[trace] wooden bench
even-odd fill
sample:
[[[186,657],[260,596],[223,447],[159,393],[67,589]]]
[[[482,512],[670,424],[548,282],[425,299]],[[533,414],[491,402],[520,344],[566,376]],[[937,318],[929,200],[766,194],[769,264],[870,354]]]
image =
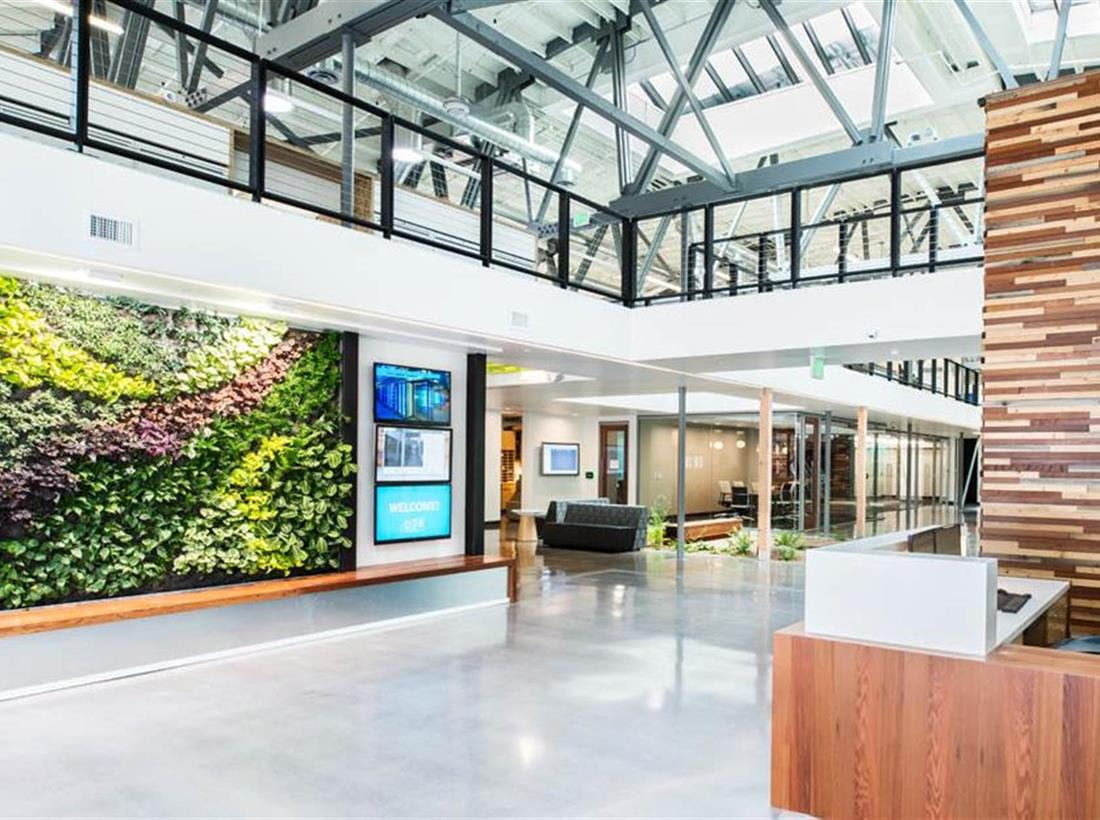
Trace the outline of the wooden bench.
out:
[[[511,557],[458,555],[369,566],[350,571],[252,582],[196,589],[45,606],[0,612],[0,640],[5,637],[211,608],[258,602],[303,595],[504,567],[508,568],[508,595],[513,602],[516,598],[516,561]]]
[[[685,522],[685,540],[702,540],[726,537],[742,528],[742,518],[734,516],[734,517],[689,520]],[[678,525],[674,522],[666,524],[666,537],[675,540],[678,536]]]

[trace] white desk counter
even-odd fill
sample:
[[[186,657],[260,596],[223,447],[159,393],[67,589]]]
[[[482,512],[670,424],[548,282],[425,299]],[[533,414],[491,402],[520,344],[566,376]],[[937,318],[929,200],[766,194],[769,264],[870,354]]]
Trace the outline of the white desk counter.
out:
[[[1041,617],[1068,592],[1069,586],[1067,582],[1011,576],[998,576],[997,582],[999,588],[1011,593],[1028,594],[1032,596],[1018,612],[1012,613],[998,611],[996,619],[996,646],[1000,646],[1013,642]]]

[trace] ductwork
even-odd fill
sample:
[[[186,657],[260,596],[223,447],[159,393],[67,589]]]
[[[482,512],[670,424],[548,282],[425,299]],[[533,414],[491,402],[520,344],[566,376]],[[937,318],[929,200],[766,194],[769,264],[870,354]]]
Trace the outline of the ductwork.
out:
[[[472,114],[463,114],[447,108],[442,100],[394,73],[370,64],[359,64],[356,73],[357,79],[455,127],[460,133],[464,132],[486,140],[533,162],[552,167],[559,161],[558,152],[533,142],[533,123],[529,109],[520,102],[501,107],[517,129],[513,132]],[[566,159],[562,165],[559,182],[564,185],[572,185],[581,168],[576,162]]]

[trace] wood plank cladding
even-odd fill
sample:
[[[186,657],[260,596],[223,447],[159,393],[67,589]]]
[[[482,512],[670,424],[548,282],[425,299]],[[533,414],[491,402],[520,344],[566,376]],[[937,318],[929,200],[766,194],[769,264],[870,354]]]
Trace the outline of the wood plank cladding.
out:
[[[508,597],[514,601],[517,594],[516,561],[511,557],[454,555],[362,567],[353,571],[322,574],[165,593],[158,593],[0,612],[0,639],[15,635],[55,630],[225,606],[253,603],[303,595],[504,567],[508,569]]]
[[[1100,719],[1100,665],[1093,656],[1034,647],[1007,646],[982,659],[952,656],[806,636],[799,625],[774,633],[771,802],[775,807],[825,818],[1100,818],[1100,735],[1094,729]]]
[[[1100,72],[1091,72],[997,94],[986,101],[986,246],[983,352],[984,356],[983,465],[981,542],[983,553],[999,558],[1005,571],[1070,580],[1071,627],[1075,633],[1100,632]]]

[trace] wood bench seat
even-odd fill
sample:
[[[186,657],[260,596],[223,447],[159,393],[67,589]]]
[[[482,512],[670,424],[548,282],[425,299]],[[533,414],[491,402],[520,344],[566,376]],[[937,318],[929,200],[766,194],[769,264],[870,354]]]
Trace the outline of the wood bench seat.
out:
[[[211,608],[243,604],[338,590],[504,567],[508,569],[508,590],[511,601],[516,599],[516,574],[515,559],[510,557],[457,555],[369,566],[352,571],[244,583],[213,587],[46,606],[0,612],[0,640],[5,637]]]

